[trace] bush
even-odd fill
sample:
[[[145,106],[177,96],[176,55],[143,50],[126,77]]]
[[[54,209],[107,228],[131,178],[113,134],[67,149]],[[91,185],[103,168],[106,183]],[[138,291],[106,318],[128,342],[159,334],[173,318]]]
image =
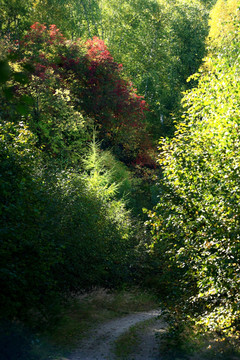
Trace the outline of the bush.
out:
[[[240,195],[239,172],[239,148],[240,144],[239,131],[239,83],[237,79],[239,75],[239,41],[236,37],[239,32],[239,24],[237,24],[235,36],[229,40],[228,49],[224,48],[215,55],[206,59],[203,69],[195,77],[200,78],[198,87],[187,93],[183,103],[186,108],[185,120],[179,127],[174,139],[162,141],[160,160],[163,167],[163,177],[160,200],[154,211],[150,213],[149,224],[152,228],[153,240],[151,247],[154,259],[159,258],[159,280],[168,298],[167,302],[173,306],[178,314],[184,317],[190,314],[207,328],[231,334],[239,330],[239,303],[240,299],[239,286],[239,205]]]

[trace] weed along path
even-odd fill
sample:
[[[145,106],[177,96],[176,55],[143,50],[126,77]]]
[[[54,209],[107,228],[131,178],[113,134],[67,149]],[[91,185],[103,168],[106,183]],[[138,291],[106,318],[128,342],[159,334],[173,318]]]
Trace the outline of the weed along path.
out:
[[[118,359],[141,360],[153,360],[160,359],[158,355],[157,332],[166,327],[163,320],[157,319],[161,312],[157,310],[150,311],[130,314],[124,317],[112,320],[102,324],[89,334],[89,336],[80,343],[77,350],[64,360],[111,360]]]

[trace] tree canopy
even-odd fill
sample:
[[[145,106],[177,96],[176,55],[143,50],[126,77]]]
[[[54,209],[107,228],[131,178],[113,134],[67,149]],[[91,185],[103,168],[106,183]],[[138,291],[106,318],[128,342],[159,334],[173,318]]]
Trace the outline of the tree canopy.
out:
[[[19,321],[37,329],[53,319],[59,307],[75,294],[100,285],[109,289],[134,285],[152,288],[166,308],[174,315],[174,332],[182,324],[192,324],[203,332],[211,330],[237,339],[240,335],[239,220],[240,187],[239,182],[240,149],[239,126],[239,74],[239,0],[202,1],[172,0],[72,0],[0,0],[0,215],[0,263],[1,303],[0,320],[7,320],[16,326]]]

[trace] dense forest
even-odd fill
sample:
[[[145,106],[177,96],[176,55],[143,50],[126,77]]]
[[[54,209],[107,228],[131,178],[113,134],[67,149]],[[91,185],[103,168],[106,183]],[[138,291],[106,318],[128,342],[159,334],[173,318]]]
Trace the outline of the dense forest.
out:
[[[35,332],[52,320],[62,305],[75,295],[99,286],[110,290],[134,286],[152,291],[158,298],[162,307],[170,314],[172,337],[180,337],[186,326],[191,326],[196,334],[214,332],[234,345],[240,335],[240,207],[240,137],[239,133],[240,61],[239,21],[240,5],[238,0],[170,0],[0,0],[0,29],[0,241],[0,313],[1,329],[23,326]],[[5,346],[6,339],[0,330],[0,345]]]

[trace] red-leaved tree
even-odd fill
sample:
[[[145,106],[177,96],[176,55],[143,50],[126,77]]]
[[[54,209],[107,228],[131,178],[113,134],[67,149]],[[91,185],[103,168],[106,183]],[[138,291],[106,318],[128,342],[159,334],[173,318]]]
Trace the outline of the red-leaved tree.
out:
[[[51,24],[49,28],[42,24],[34,23],[20,45],[19,58],[19,64],[26,69],[32,68],[29,73],[30,79],[36,78],[48,91],[53,92],[60,87],[69,91],[71,100],[71,106],[88,118],[93,119],[98,129],[99,136],[102,141],[103,146],[112,148],[121,160],[129,164],[154,167],[154,161],[151,157],[152,145],[146,130],[145,117],[147,106],[143,97],[138,95],[130,82],[124,79],[122,75],[122,64],[116,63],[107,48],[103,40],[96,37],[85,42],[80,39],[73,41],[67,40],[56,26]],[[48,80],[55,78],[54,84]],[[49,106],[50,112],[55,110]]]

